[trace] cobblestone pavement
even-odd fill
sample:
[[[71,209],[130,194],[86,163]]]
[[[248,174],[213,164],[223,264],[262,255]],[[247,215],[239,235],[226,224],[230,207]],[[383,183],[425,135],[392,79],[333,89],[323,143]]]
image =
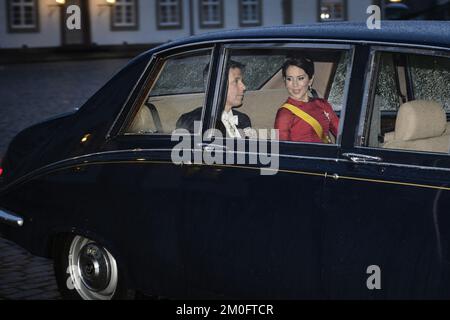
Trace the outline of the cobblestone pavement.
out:
[[[51,299],[60,299],[55,279],[52,260],[37,257],[32,255],[22,248],[7,240],[0,238],[0,298],[7,299],[21,300],[36,299],[44,300]]]
[[[128,62],[124,58],[115,60],[102,60],[13,65],[0,65],[0,157],[5,151],[11,139],[24,128],[53,116],[70,111],[80,106],[105,83],[116,72]],[[56,288],[56,282],[54,277],[52,261],[32,255],[20,247],[0,237],[0,299],[60,299],[59,293]]]
[[[33,64],[22,64],[0,65],[0,156],[5,152],[10,141],[18,132],[27,127],[53,116],[71,111],[75,108],[80,106],[99,89],[119,70],[129,61],[125,59],[116,59],[114,60],[102,60],[80,61]]]

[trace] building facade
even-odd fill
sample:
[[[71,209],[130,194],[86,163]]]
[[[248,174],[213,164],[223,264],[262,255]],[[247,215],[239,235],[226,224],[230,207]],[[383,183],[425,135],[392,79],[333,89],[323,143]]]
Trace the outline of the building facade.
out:
[[[132,44],[158,44],[179,38],[211,31],[260,26],[269,26],[287,24],[301,24],[332,21],[366,21],[368,14],[366,13],[367,7],[377,2],[372,0],[163,0],[0,0],[0,49],[11,48],[33,48],[82,46],[80,47]]]

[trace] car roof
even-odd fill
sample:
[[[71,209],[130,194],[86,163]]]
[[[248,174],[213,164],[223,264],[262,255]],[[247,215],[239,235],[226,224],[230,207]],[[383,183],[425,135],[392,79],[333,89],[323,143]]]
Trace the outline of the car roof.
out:
[[[344,22],[336,22],[318,23],[306,25],[289,25],[230,30],[209,33],[193,36],[170,42],[149,51],[154,52],[182,45],[192,44],[206,42],[217,42],[231,40],[260,39],[289,39],[293,38],[302,39],[339,40],[381,42],[386,42],[396,44],[400,43],[444,47],[450,47],[450,22],[446,21],[414,21],[381,21],[381,29],[369,29],[366,23]]]

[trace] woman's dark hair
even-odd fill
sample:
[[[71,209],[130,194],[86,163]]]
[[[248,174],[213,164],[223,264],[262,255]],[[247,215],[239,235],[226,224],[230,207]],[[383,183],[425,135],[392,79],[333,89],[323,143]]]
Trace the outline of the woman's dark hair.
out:
[[[303,69],[309,77],[311,79],[314,75],[314,63],[311,59],[301,56],[288,56],[282,67],[282,74],[283,78],[285,78],[287,69],[291,66],[296,66],[299,68]]]

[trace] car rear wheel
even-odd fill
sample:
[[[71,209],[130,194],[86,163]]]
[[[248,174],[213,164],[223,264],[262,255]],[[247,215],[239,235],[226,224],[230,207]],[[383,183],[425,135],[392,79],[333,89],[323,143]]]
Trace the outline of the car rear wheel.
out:
[[[99,300],[124,299],[129,299],[134,297],[134,293],[126,288],[126,280],[116,260],[110,252],[100,244],[92,240],[82,236],[76,235],[72,235],[67,237],[58,238],[55,248],[55,273],[59,290],[63,298],[68,299]]]

